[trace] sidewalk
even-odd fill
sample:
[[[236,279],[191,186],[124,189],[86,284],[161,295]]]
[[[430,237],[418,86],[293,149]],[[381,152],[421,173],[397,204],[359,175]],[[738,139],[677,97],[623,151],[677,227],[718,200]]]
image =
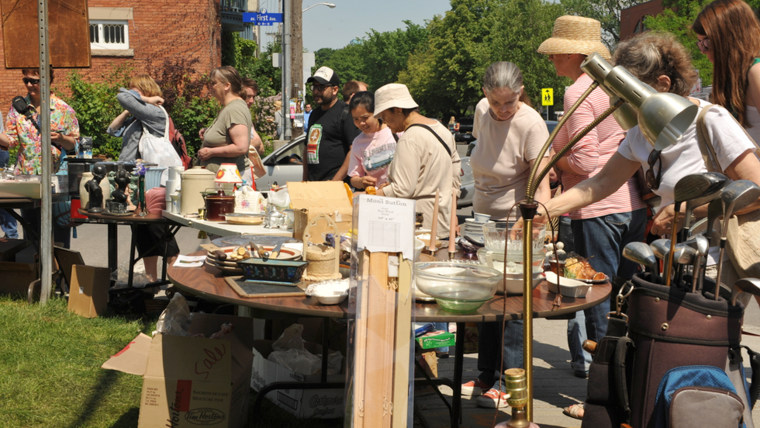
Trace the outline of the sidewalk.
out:
[[[534,319],[533,420],[543,428],[564,427],[581,427],[581,421],[566,416],[561,412],[565,406],[585,400],[587,381],[574,377],[569,365],[569,354],[566,337],[566,320]],[[494,415],[496,423],[507,420],[511,414],[510,408],[497,410],[477,408],[474,398],[462,397],[462,428],[493,427]],[[438,397],[432,393],[415,396],[415,403],[425,416],[428,426],[433,427],[449,427],[448,410]],[[754,302],[750,302],[744,321],[745,331],[760,334],[760,307]],[[465,354],[463,381],[473,379],[479,374],[476,367],[477,354]],[[447,359],[439,360],[438,365],[439,375],[443,377],[453,377],[453,367],[454,361],[453,356]],[[747,345],[756,351],[760,351],[760,337],[744,335],[742,344]],[[753,413],[753,421],[757,424],[760,420],[760,406],[755,406]],[[451,397],[451,389],[442,385],[441,390],[447,397]],[[745,353],[745,370],[748,377],[751,375]],[[422,426],[416,419],[415,427]]]

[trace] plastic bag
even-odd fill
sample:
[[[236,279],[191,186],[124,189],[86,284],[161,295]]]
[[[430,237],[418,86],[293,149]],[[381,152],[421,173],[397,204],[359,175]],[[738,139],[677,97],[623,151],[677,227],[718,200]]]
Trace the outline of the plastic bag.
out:
[[[191,315],[187,301],[180,293],[175,293],[164,311],[160,315],[156,325],[156,333],[168,334],[180,336],[189,336],[188,328],[191,320]]]
[[[266,201],[261,193],[248,186],[244,186],[235,191],[235,208],[234,212],[239,213],[249,213],[258,214],[264,212],[266,208]]]
[[[146,163],[154,164],[160,167],[164,167],[183,166],[182,161],[168,138],[169,130],[169,122],[168,115],[166,115],[166,128],[163,136],[159,137],[152,135],[143,123],[143,132],[139,142],[139,151],[142,158]],[[162,172],[161,185],[165,186],[168,175],[167,169]]]
[[[311,375],[321,373],[321,357],[312,353],[305,349],[302,336],[303,330],[303,325],[299,324],[293,324],[287,327],[276,341],[272,344],[273,352],[270,353],[267,359],[288,368],[297,373],[304,375]],[[335,374],[340,373],[343,357],[339,351],[333,351],[328,353],[328,367],[327,374]]]

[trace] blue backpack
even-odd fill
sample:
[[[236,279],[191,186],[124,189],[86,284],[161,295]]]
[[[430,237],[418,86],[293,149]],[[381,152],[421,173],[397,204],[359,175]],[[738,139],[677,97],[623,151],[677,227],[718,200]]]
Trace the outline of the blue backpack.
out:
[[[674,428],[702,426],[707,427],[726,427],[747,428],[743,421],[744,402],[738,394],[731,380],[725,371],[714,366],[703,365],[679,366],[668,370],[659,384],[656,397],[653,415],[653,428]],[[746,395],[746,387],[742,393]]]

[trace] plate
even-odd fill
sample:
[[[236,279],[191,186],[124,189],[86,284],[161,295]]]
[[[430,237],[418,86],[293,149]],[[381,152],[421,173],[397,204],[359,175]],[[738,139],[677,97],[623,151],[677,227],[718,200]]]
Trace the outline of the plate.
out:
[[[300,250],[284,247],[282,247],[276,260],[293,260],[300,259],[302,254]],[[234,267],[241,271],[237,266],[237,260],[231,260],[227,259],[223,260],[218,259],[213,251],[209,251],[207,254],[207,260],[209,260],[218,266]],[[226,247],[218,248],[229,254],[239,247],[235,246]],[[274,246],[263,245],[258,247],[263,251],[270,252],[274,249]],[[250,247],[246,244],[245,248],[250,252]]]
[[[577,286],[583,286],[588,285],[588,283],[577,279],[568,278],[563,276],[559,277],[559,281],[560,285]],[[551,285],[556,286],[557,282],[557,274],[552,271],[546,271],[544,274],[547,280]]]
[[[588,284],[603,284],[607,282],[609,282],[609,278],[605,273],[605,275],[604,279],[599,279],[595,280],[593,279],[578,279],[578,281],[581,281]]]
[[[241,213],[230,213],[225,215],[225,219],[228,224],[249,225],[257,225],[263,223],[264,216],[263,214]]]
[[[205,262],[208,266],[212,267],[221,271],[223,275],[242,275],[242,269],[235,265],[234,267],[223,265],[218,262],[207,257]]]
[[[227,236],[218,238],[211,241],[211,242],[218,247],[237,246],[248,246],[251,241],[255,242],[257,245],[274,246],[281,242],[285,243],[296,242],[300,242],[295,239],[290,237],[261,235],[247,234],[245,235]]]

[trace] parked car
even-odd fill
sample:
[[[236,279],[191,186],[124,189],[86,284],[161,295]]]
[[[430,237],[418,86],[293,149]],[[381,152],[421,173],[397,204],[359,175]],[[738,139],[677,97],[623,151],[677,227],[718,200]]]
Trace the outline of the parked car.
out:
[[[463,142],[468,143],[474,140],[474,136],[472,135],[473,125],[474,120],[473,116],[468,116],[464,117],[460,117],[457,121],[454,126],[454,136],[456,142]]]
[[[301,135],[287,143],[273,152],[262,160],[266,174],[256,180],[256,186],[259,191],[269,190],[273,184],[283,185],[292,181],[303,181],[303,162],[305,146],[305,135]],[[468,158],[462,158],[462,168],[460,172],[462,179],[461,187],[462,195],[466,195],[464,198],[460,197],[457,204],[459,208],[472,205],[472,190],[474,186]]]
[[[474,194],[474,179],[470,163],[470,156],[473,150],[477,145],[477,140],[473,140],[469,144],[466,152],[466,156],[462,157],[461,162],[462,170],[460,192],[460,196],[457,202],[459,208],[471,206]],[[546,125],[550,135],[551,133],[559,122],[551,120],[545,120]]]

